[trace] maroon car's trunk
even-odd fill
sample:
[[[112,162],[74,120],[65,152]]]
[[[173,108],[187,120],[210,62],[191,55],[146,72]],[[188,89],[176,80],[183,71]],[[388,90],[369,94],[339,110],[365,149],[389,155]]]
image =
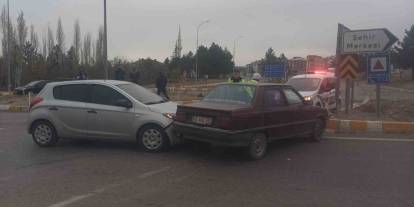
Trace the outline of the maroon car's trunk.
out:
[[[179,105],[177,111],[176,115],[175,120],[179,122],[198,125],[203,126],[223,129],[230,130],[236,130],[242,128],[242,123],[248,121],[247,119],[245,120],[240,116],[240,112],[249,109],[249,106],[245,105],[238,105],[209,102],[201,101],[203,102],[198,102],[191,105]]]

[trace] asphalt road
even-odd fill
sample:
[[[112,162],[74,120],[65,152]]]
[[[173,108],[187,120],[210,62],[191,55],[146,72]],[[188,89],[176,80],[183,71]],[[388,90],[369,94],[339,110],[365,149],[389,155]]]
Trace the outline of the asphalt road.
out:
[[[263,160],[251,162],[242,159],[240,149],[212,148],[198,144],[187,144],[163,153],[146,153],[136,148],[135,143],[111,141],[96,141],[62,140],[55,148],[40,148],[35,145],[25,130],[25,114],[0,112],[0,207],[33,206],[37,207],[96,206],[192,206],[318,206],[345,206],[376,206],[414,206],[414,139],[410,139],[414,135],[396,136],[374,135],[370,137],[363,135],[343,135],[334,139],[328,138],[319,143],[312,143],[299,139],[279,141],[271,145],[267,157]]]

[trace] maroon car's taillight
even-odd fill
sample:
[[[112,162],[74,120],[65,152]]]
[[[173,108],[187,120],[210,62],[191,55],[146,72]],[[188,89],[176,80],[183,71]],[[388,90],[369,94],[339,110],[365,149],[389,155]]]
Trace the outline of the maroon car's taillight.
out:
[[[186,121],[186,116],[185,112],[177,112],[174,117],[174,119],[175,121],[184,122]]]
[[[29,110],[29,111],[36,105],[42,102],[43,100],[44,99],[40,97],[36,97],[32,99],[30,103]]]
[[[218,128],[230,130],[233,129],[234,123],[232,123],[232,119],[229,117],[217,117],[216,121],[216,125]]]

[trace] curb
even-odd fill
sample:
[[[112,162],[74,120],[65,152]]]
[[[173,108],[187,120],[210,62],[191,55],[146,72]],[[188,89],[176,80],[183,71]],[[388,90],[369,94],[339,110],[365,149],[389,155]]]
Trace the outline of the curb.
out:
[[[26,106],[21,106],[5,105],[0,105],[0,111],[16,112],[26,112],[28,111],[28,107]]]
[[[327,131],[335,133],[361,133],[365,132],[384,133],[403,133],[407,134],[414,133],[414,122],[397,122],[375,121],[353,120],[345,120],[331,119],[327,124]]]

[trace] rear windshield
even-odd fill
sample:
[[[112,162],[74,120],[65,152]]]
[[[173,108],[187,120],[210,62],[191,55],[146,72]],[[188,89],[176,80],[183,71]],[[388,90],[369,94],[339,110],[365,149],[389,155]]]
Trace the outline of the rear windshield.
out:
[[[122,84],[116,86],[120,88],[120,89],[127,93],[135,99],[140,102],[147,105],[156,104],[166,102],[168,101],[147,89],[136,84]]]
[[[253,98],[255,94],[256,88],[255,86],[249,85],[227,84],[229,85],[220,85],[213,89],[203,100],[203,101],[228,103],[244,105],[251,105]]]
[[[293,87],[298,91],[315,91],[319,88],[318,87],[321,80],[320,78],[295,78],[291,79],[285,84],[290,85]]]

